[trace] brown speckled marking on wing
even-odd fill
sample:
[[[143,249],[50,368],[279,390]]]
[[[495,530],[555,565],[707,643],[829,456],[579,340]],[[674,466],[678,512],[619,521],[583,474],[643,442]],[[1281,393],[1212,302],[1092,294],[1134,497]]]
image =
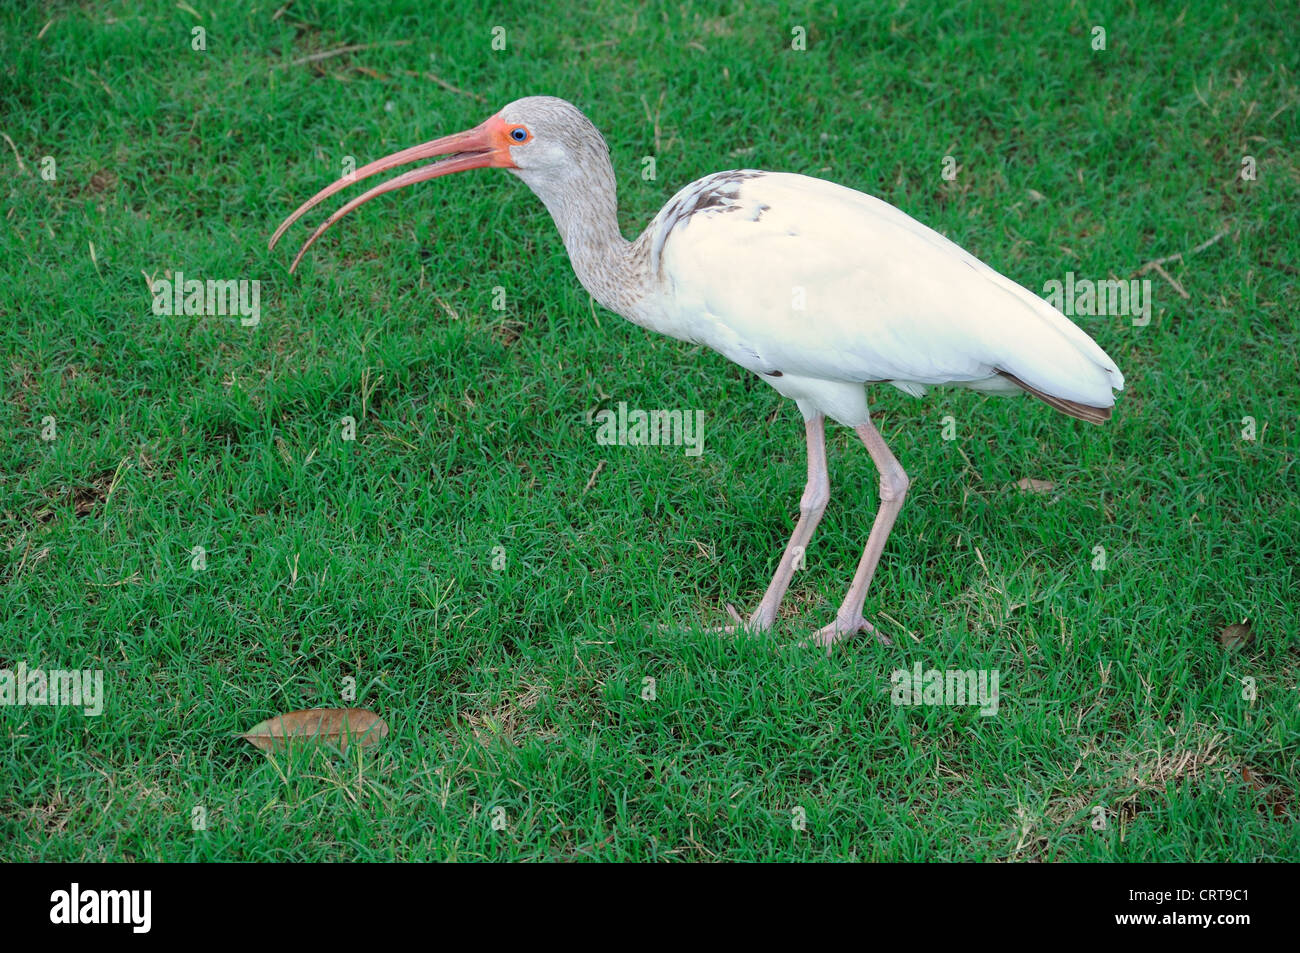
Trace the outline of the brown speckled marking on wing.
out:
[[[737,201],[740,185],[745,181],[762,176],[763,172],[752,170],[732,170],[714,174],[700,180],[689,190],[677,196],[667,204],[656,219],[654,231],[656,236],[650,253],[657,273],[662,269],[662,249],[669,235],[678,227],[690,221],[693,216],[700,214],[722,214],[738,210],[745,207]],[[753,221],[758,221],[769,206],[761,204]]]

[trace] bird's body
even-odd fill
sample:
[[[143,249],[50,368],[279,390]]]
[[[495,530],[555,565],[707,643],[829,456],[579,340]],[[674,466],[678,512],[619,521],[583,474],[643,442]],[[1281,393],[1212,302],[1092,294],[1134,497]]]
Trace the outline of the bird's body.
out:
[[[353,208],[386,191],[449,172],[488,166],[505,168],[522,178],[546,205],[560,232],[578,278],[597,301],[635,323],[675,338],[708,346],[796,401],[806,422],[809,470],[799,521],[765,595],[748,624],[769,627],[829,497],[822,426],[826,416],[856,429],[881,473],[881,506],[849,593],[834,621],[817,634],[825,646],[854,631],[874,629],[861,615],[866,591],[908,486],[906,475],[871,422],[864,384],[888,383],[919,397],[931,385],[958,385],[989,392],[1027,391],[1067,414],[1097,423],[1107,419],[1124,377],[1094,340],[1040,298],[994,270],[949,240],[879,199],[824,180],[793,174],[738,170],[707,175],[678,191],[637,240],[628,242],[618,230],[615,182],[606,144],[592,125],[572,104],[549,97],[528,97],[511,104],[477,128],[380,159],[317,194],[280,225],[271,244],[304,212],[354,181],[424,157],[452,156],[380,185],[342,207],[305,244],[293,266],[322,232]]]
[[[647,266],[656,287],[630,319],[668,335],[705,345],[764,378],[783,395],[805,402],[843,424],[855,426],[868,419],[864,383],[884,381],[918,397],[931,385],[959,385],[990,392],[1019,392],[1015,381],[1086,408],[1108,409],[1123,379],[1115,365],[1091,339],[1045,301],[991,269],[952,242],[881,200],[827,181],[800,175],[741,170],[707,176],[679,191],[636,243],[648,246]]]

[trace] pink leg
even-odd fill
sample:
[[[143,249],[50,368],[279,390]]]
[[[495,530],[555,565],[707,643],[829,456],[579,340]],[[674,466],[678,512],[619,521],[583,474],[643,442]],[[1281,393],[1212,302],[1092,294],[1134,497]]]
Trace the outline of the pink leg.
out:
[[[807,445],[807,481],[800,503],[800,515],[776,570],[760,603],[748,621],[747,627],[756,631],[763,631],[771,627],[796,569],[805,565],[806,548],[823,514],[829,499],[830,488],[825,452],[823,415],[818,414],[805,422]]]
[[[877,637],[888,644],[888,640],[866,621],[862,613],[868,589],[894,522],[902,506],[909,484],[909,478],[869,419],[855,428],[871,456],[880,474],[880,506],[851,585],[834,621],[817,632],[813,641],[829,650],[839,640],[860,631],[876,632]]]

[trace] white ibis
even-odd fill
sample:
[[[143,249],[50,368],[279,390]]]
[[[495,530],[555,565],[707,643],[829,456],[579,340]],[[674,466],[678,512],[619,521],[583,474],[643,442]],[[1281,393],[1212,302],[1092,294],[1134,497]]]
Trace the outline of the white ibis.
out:
[[[752,630],[769,629],[830,496],[823,432],[826,416],[856,430],[880,474],[880,504],[861,559],[835,620],[815,633],[815,641],[828,648],[857,631],[879,632],[862,616],[868,588],[910,482],[870,418],[864,384],[885,382],[918,397],[931,385],[957,385],[991,393],[1027,392],[1070,416],[1098,424],[1108,418],[1124,378],[1114,363],[1090,337],[1038,296],[1000,274],[946,238],[879,199],[833,183],[803,175],[745,170],[720,172],[695,181],[678,192],[634,242],[624,239],[617,223],[616,184],[607,145],[594,125],[573,104],[549,96],[518,99],[475,128],[404,150],[373,162],[318,192],[278,226],[271,247],[307,211],[357,180],[418,160],[446,157],[390,179],[346,203],[311,234],[294,260],[291,272],[319,236],[347,213],[383,193],[449,173],[484,167],[503,168],[523,179],[552,213],[579,281],[599,303],[638,325],[713,349],[796,401],[805,422],[808,474],[797,523],[763,598],[745,624]]]

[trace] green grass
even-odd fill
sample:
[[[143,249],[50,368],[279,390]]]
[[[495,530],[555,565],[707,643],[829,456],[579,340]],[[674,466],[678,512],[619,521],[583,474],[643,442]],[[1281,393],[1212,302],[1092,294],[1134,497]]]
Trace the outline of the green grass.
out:
[[[5,195],[0,241],[0,667],[102,668],[105,711],[0,707],[0,856],[9,859],[694,859],[1295,860],[1298,714],[1297,241],[1300,237],[1295,18],[1288,5],[955,3],[763,5],[598,2],[557,18],[552,5],[291,2],[202,4],[15,4],[0,11],[0,126]],[[1111,424],[1091,428],[1033,402],[938,390],[923,401],[874,387],[881,427],[914,483],[866,606],[896,645],[854,639],[828,657],[790,646],[834,615],[877,506],[871,460],[842,427],[830,431],[832,503],[773,634],[728,640],[702,630],[759,599],[793,522],[805,467],[797,410],[759,380],[708,351],[649,334],[590,304],[539,201],[502,172],[474,172],[383,198],[334,230],[289,277],[292,247],[266,251],[268,233],[299,202],[358,161],[473,125],[515,97],[559,94],[583,107],[610,142],[629,237],[690,179],[724,168],[751,167],[818,174],[889,200],[1033,290],[1066,274],[1117,278],[1230,230],[1203,253],[1163,266],[1187,297],[1153,271],[1153,319],[1079,318],[1129,379]],[[236,736],[273,712],[338,704],[346,677],[393,729],[379,748],[268,759]],[[587,413],[616,405],[704,410],[707,450],[598,446]],[[261,279],[261,325],[226,317],[154,317],[145,276]],[[915,665],[1000,671],[1000,711],[890,705],[890,672]],[[1223,625],[1249,617],[1256,639],[1232,654],[1216,638]],[[384,44],[302,66],[291,60],[348,44]],[[1026,476],[1057,484],[1045,495],[1011,488]],[[807,26],[807,51],[789,50],[793,24]],[[1095,23],[1109,31],[1104,53],[1089,48]],[[341,441],[339,419],[351,415],[359,439]],[[207,28],[207,52],[189,49],[196,25]],[[962,166],[955,182],[940,176],[945,154]],[[641,157],[654,154],[658,178],[641,179]],[[191,570],[192,547],[207,549],[207,570]],[[417,76],[430,71],[481,102]]]

